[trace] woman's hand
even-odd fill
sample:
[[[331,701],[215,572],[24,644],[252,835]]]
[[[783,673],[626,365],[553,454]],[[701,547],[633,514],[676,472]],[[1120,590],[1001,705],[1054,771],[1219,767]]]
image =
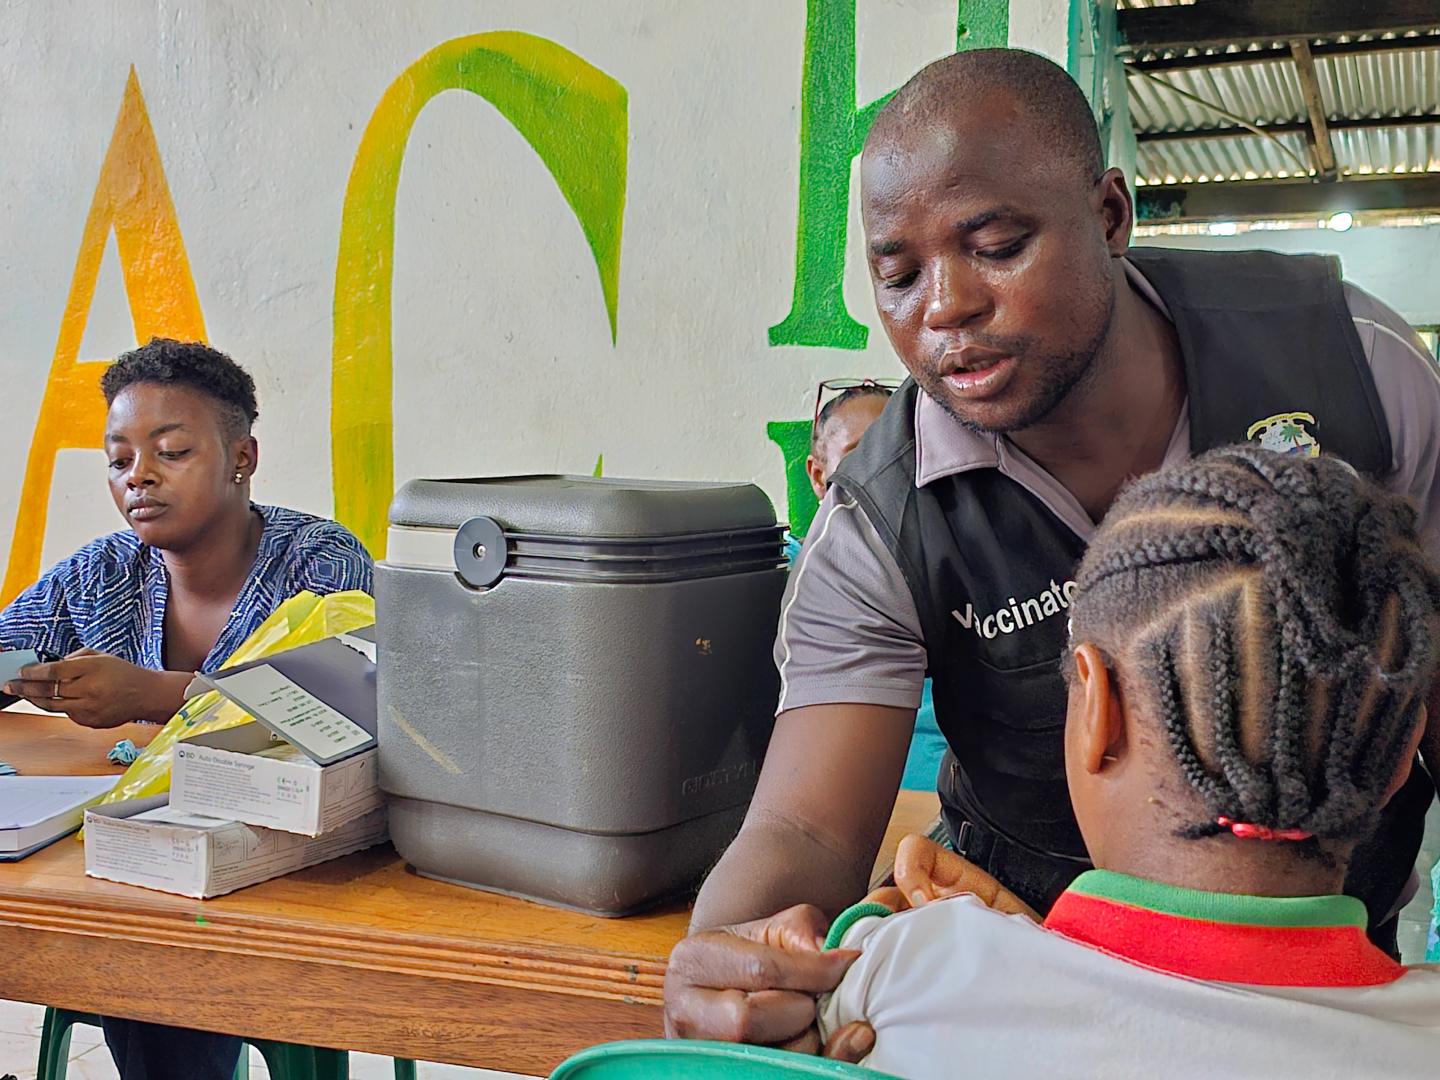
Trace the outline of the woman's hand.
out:
[[[104,653],[84,648],[56,662],[36,664],[22,669],[19,678],[8,683],[4,689],[47,711],[67,713],[76,723],[93,728],[110,728],[137,721],[165,722],[182,706],[191,676],[187,673],[149,670]]]
[[[1039,915],[992,876],[959,855],[927,838],[912,834],[903,838],[897,850],[894,875],[895,884],[881,900],[892,906],[896,894],[912,907],[918,907],[932,901],[960,894],[972,894],[991,908],[1006,914],[1022,914],[1037,922],[1042,921]]]

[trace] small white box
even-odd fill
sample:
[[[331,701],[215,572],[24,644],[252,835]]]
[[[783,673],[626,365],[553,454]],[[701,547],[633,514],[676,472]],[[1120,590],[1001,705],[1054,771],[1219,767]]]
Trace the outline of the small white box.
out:
[[[86,874],[95,877],[201,899],[217,896],[382,843],[387,839],[385,811],[376,810],[318,838],[183,813],[166,804],[164,795],[94,808],[86,812],[84,840]]]
[[[169,805],[178,812],[234,821],[313,837],[323,835],[384,805],[378,781],[378,750],[374,748],[327,765],[320,765],[296,747],[279,739],[260,723],[251,723],[181,741],[175,746]]]

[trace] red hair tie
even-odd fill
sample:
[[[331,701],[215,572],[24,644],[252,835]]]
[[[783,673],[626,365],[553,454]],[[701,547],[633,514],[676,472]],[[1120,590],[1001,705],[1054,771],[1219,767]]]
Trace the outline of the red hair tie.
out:
[[[1242,822],[1236,822],[1223,816],[1216,818],[1218,826],[1224,829],[1228,829],[1239,839],[1255,839],[1267,841],[1279,840],[1284,841],[1301,841],[1313,838],[1313,833],[1300,829],[1278,829]]]

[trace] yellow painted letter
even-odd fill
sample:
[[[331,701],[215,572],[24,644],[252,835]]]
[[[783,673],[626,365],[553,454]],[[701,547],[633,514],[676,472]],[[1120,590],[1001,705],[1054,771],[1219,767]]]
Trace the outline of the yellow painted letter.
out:
[[[0,602],[5,605],[38,577],[56,456],[61,449],[101,447],[106,409],[97,385],[106,363],[80,361],[79,353],[109,231],[112,227],[137,341],[144,342],[156,335],[203,341],[205,333],[200,307],[159,152],[133,67],[90,208],[29,455]]]
[[[626,186],[627,95],[623,86],[570,51],[546,39],[518,32],[494,32],[459,38],[439,45],[406,69],[384,93],[362,137],[346,190],[336,271],[332,373],[332,470],[337,518],[355,532],[377,559],[384,556],[388,508],[393,491],[392,342],[391,302],[395,201],[407,140],[420,111],[437,93],[462,88],[487,99],[525,137],[549,170],[575,214],[592,251],[613,336],[616,331],[621,230]]]

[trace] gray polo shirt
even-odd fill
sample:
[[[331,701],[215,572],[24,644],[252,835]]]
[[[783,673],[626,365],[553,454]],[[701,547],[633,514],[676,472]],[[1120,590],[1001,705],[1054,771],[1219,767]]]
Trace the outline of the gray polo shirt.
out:
[[[925,644],[913,599],[900,570],[863,510],[849,497],[832,487],[822,502],[790,579],[782,604],[774,655],[782,684],[777,712],[818,704],[861,703],[912,709],[918,707],[926,666]],[[1419,514],[1422,543],[1429,554],[1440,558],[1440,475],[1440,372],[1407,323],[1391,309],[1347,282],[1345,295],[1387,419],[1393,451],[1392,469],[1384,485],[1412,500]],[[975,433],[961,426],[926,394],[916,395],[916,486],[975,469],[997,469],[1030,491],[1081,538],[1088,540],[1096,526],[1071,493],[1004,436]],[[1166,466],[1189,459],[1189,409],[1183,407],[1163,462]],[[1164,302],[1128,260],[1125,264],[1132,285],[1164,315]]]

